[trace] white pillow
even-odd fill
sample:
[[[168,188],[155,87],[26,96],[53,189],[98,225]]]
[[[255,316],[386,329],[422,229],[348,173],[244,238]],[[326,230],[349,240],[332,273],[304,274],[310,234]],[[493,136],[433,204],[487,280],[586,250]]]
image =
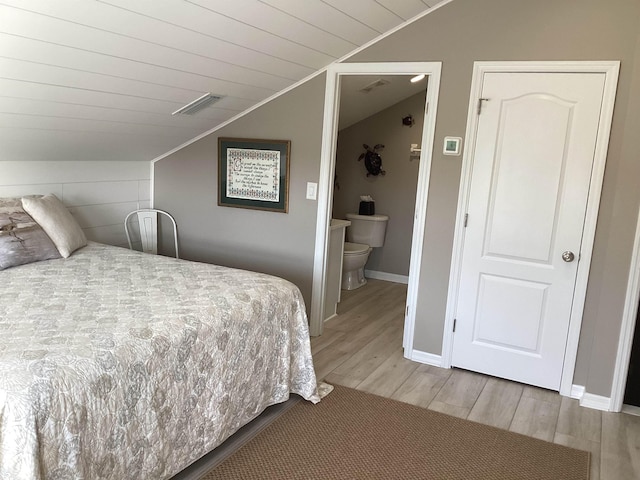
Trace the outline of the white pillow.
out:
[[[53,193],[40,198],[26,197],[22,198],[22,204],[24,209],[42,228],[51,239],[62,257],[66,258],[70,256],[72,252],[86,245],[87,241],[86,236],[74,218],[58,198]]]
[[[58,250],[39,224],[23,210],[21,198],[0,198],[0,270],[11,267],[60,257]]]

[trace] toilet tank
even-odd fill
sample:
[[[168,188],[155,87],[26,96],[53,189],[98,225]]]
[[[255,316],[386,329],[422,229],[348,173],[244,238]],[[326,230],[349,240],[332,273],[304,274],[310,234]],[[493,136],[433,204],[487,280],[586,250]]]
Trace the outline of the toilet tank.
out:
[[[380,247],[384,245],[386,229],[389,217],[386,215],[361,215],[349,213],[345,215],[350,222],[351,220],[351,225],[347,227],[346,235],[347,241],[355,243],[366,244],[372,247]]]

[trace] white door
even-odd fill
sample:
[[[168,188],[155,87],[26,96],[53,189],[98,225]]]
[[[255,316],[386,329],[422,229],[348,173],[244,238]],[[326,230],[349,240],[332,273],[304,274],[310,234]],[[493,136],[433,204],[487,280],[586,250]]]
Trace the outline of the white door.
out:
[[[550,389],[559,390],[579,258],[605,80],[605,73],[511,73],[495,72],[484,74],[468,204],[453,347],[452,364],[459,367]]]

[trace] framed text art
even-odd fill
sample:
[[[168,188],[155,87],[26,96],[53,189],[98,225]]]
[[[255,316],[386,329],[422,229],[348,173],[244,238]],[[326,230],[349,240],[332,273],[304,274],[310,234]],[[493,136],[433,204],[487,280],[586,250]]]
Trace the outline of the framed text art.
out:
[[[289,172],[291,141],[282,140],[272,140],[229,138],[218,138],[219,180],[218,205],[225,206],[256,209],[287,213],[288,209]]]

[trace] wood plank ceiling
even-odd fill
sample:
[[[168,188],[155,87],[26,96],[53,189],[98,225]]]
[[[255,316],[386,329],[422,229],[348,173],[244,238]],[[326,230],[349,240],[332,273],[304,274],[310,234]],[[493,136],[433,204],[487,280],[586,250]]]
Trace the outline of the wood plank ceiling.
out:
[[[151,160],[248,109],[442,1],[436,0],[163,0],[0,0],[0,160]],[[170,113],[208,92],[224,96],[220,101],[192,116],[174,115]]]

